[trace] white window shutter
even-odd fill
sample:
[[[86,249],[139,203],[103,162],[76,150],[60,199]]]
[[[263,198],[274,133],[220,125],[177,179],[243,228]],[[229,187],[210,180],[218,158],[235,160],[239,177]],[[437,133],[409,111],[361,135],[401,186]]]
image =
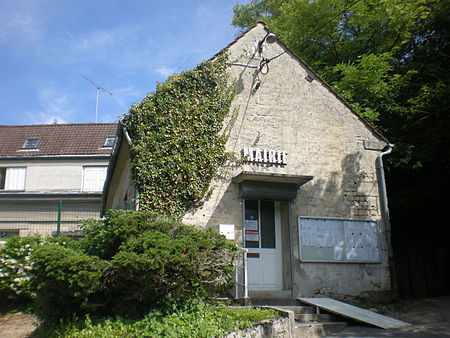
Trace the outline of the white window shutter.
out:
[[[5,183],[5,190],[25,190],[25,184],[26,168],[24,167],[13,167],[11,168],[7,168],[6,172]]]
[[[100,192],[103,190],[103,186],[106,178],[107,170],[107,166],[101,167],[83,167],[83,191],[91,191]]]

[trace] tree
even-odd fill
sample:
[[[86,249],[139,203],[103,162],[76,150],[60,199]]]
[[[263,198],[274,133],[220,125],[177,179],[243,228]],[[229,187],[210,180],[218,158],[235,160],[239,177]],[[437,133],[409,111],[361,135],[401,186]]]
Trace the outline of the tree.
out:
[[[258,20],[264,20],[286,43],[292,50],[298,53],[315,69],[320,71],[340,63],[354,62],[362,55],[370,54],[395,53],[408,43],[419,28],[422,21],[429,17],[431,10],[430,1],[420,0],[403,1],[395,0],[298,0],[253,0],[247,5],[237,5],[234,9],[233,25],[243,28],[251,26]]]

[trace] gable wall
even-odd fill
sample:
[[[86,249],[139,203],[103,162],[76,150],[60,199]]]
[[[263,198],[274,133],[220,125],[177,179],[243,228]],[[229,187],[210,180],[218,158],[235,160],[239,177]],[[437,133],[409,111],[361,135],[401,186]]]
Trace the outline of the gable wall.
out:
[[[129,146],[125,138],[125,137],[121,138],[121,142],[114,169],[106,196],[105,206],[105,210],[112,209],[128,209],[128,203],[131,203],[134,196],[134,187],[131,180],[131,161],[129,157]]]
[[[222,223],[236,225],[236,239],[242,239],[242,208],[238,185],[230,180],[242,171],[314,176],[312,180],[299,188],[298,195],[291,203],[291,221],[294,237],[295,273],[299,296],[311,296],[316,294],[337,295],[356,295],[364,291],[381,291],[389,289],[389,276],[387,270],[386,244],[383,240],[383,264],[336,264],[300,263],[298,255],[298,235],[296,231],[296,220],[298,216],[309,216],[348,217],[380,220],[380,213],[376,175],[375,161],[380,152],[364,149],[364,141],[379,143],[380,150],[386,143],[376,135],[325,86],[316,78],[311,82],[304,80],[309,71],[291,53],[287,52],[269,63],[268,75],[257,74],[255,69],[231,65],[229,72],[237,93],[232,106],[240,111],[227,144],[228,150],[239,154],[243,147],[256,147],[269,149],[284,150],[288,152],[288,165],[246,164],[230,165],[214,185],[211,197],[201,208],[186,215],[183,221],[199,226],[210,226],[216,228]],[[260,56],[256,51],[257,44],[266,33],[262,25],[258,24],[230,47],[230,61],[243,64],[259,65]],[[282,45],[276,43],[265,47],[263,57],[272,57],[284,52]],[[261,83],[257,91],[251,93],[256,82]]]

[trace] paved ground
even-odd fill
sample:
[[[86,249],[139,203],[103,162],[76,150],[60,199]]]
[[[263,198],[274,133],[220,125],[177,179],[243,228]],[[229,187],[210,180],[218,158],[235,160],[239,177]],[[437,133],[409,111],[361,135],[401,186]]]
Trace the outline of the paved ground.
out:
[[[413,325],[408,327],[396,329],[389,329],[387,330],[362,326],[352,326],[340,331],[327,336],[328,338],[335,337],[420,337],[424,338],[429,337],[450,337],[450,323],[431,323],[433,324],[417,325]]]
[[[25,314],[18,312],[20,313],[11,313],[0,316],[0,338],[24,338],[29,336],[38,326],[38,322],[34,316],[29,314]]]

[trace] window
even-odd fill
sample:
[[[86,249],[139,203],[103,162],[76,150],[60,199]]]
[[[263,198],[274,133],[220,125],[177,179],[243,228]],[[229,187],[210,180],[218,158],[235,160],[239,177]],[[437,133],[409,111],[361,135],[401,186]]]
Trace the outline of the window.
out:
[[[90,192],[100,192],[103,190],[103,186],[106,178],[107,170],[107,166],[87,166],[83,168],[83,191]]]
[[[276,248],[275,213],[274,201],[256,200],[245,200],[244,216],[245,244],[245,248]]]
[[[8,168],[0,168],[0,190],[3,190],[5,188],[6,174],[6,169]]]
[[[37,149],[37,144],[38,146],[39,139],[27,139],[24,144],[22,148],[23,149],[31,150],[32,149]]]
[[[25,190],[25,186],[26,168],[24,167],[12,167],[8,168],[0,168],[0,190],[21,191]]]
[[[115,141],[115,137],[114,136],[110,136],[108,137],[107,137],[103,146],[103,148],[110,148],[114,146]]]

